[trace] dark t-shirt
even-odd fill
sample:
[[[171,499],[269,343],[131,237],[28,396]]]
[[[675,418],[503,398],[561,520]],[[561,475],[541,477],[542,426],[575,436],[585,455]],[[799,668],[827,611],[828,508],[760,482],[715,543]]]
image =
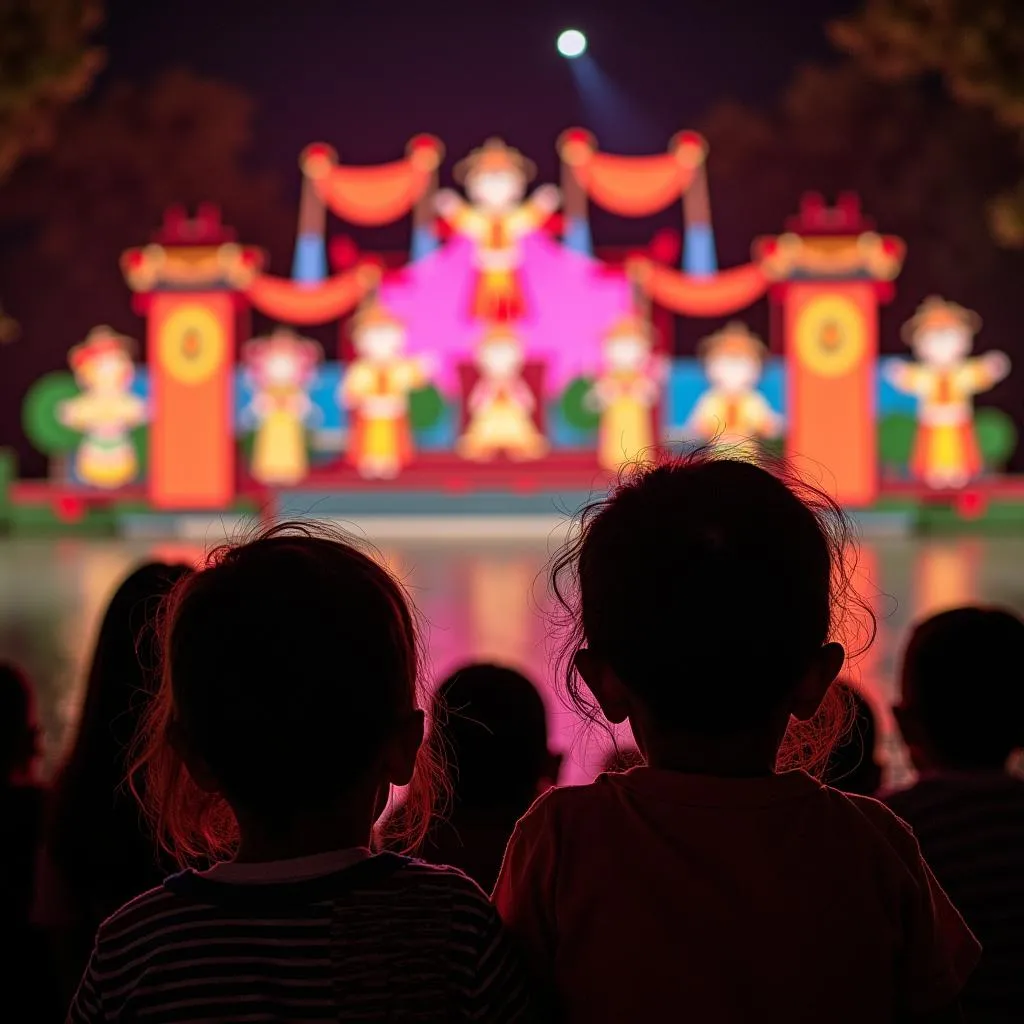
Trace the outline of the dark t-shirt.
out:
[[[966,773],[942,773],[925,776],[914,786],[885,796],[885,803],[913,828],[926,859],[936,877],[982,945],[982,957],[965,990],[964,1003],[973,1022],[1024,1022],[1024,782],[1001,771]]]

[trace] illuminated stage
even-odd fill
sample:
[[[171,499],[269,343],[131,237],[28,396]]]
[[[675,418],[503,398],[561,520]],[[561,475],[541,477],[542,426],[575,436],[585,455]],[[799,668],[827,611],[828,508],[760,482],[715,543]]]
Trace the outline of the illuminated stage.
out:
[[[1017,443],[1013,422],[997,410],[973,411],[973,396],[999,382],[1011,369],[1003,354],[970,355],[980,319],[954,303],[926,297],[904,331],[914,359],[879,359],[878,308],[893,296],[905,252],[901,240],[879,234],[850,195],[833,207],[810,195],[780,235],[754,240],[749,263],[721,270],[717,265],[702,137],[682,131],[664,153],[635,158],[604,153],[589,132],[574,128],[559,138],[562,183],[528,190],[534,163],[499,139],[491,139],[453,167],[464,193],[437,188],[444,147],[429,135],[414,138],[399,161],[372,167],[344,166],[327,145],[313,144],[302,153],[303,189],[292,275],[272,276],[259,249],[238,242],[212,206],[191,217],[173,208],[149,244],[126,253],[121,264],[137,310],[148,321],[144,360],[136,365],[133,342],[110,327],[98,327],[69,351],[70,371],[46,375],[24,397],[24,421],[29,438],[52,459],[46,481],[18,481],[10,453],[0,452],[0,521],[12,530],[193,532],[212,517],[306,514],[371,522],[431,519],[490,518],[491,534],[514,529],[516,517],[543,524],[607,487],[625,463],[675,443],[724,442],[743,451],[783,451],[815,475],[869,528],[883,531],[1024,525],[1024,483],[998,475]],[[604,250],[590,237],[589,206],[637,219],[679,203],[683,217],[682,246],[659,240],[630,252]],[[346,238],[327,239],[327,214],[362,227],[411,219],[410,253],[399,259],[360,254]],[[686,358],[672,352],[673,317],[736,317]],[[738,317],[758,300],[772,303],[775,335],[762,343]],[[338,323],[338,351],[327,353],[300,333],[304,326]],[[280,324],[265,337],[250,338],[249,311],[256,310]]]

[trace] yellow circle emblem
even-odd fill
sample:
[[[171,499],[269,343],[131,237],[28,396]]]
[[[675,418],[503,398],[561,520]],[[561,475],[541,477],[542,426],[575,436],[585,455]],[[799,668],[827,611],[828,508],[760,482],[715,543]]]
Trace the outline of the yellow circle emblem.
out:
[[[826,377],[839,377],[851,371],[863,357],[867,348],[867,336],[862,312],[854,302],[840,295],[823,295],[808,302],[798,315],[795,327],[795,341],[798,355],[805,366],[818,375]]]
[[[198,384],[210,378],[221,366],[225,356],[226,346],[222,325],[218,317],[205,307],[190,305],[175,310],[164,322],[159,341],[160,362],[174,379],[187,384]]]

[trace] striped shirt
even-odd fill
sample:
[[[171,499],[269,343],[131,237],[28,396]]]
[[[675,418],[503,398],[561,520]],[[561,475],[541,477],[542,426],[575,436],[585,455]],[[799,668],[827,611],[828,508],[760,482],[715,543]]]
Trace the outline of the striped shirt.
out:
[[[938,880],[984,948],[981,959],[962,996],[971,1021],[1024,1021],[1024,782],[1003,772],[991,772],[929,774],[911,788],[887,795],[884,802],[912,826],[925,857]]]
[[[93,1022],[393,1021],[424,1022],[459,1021],[517,1022],[537,1019],[518,956],[494,909],[479,888],[460,872],[385,853],[318,877],[294,881],[238,884],[186,870],[121,908],[99,928],[95,948],[68,1015],[68,1023]]]

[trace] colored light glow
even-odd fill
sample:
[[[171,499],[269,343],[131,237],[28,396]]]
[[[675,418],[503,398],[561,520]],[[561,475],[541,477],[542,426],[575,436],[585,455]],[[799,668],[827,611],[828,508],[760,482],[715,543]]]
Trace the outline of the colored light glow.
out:
[[[583,33],[575,29],[567,29],[558,36],[557,45],[558,52],[563,56],[570,59],[580,57],[587,49],[587,39]]]

